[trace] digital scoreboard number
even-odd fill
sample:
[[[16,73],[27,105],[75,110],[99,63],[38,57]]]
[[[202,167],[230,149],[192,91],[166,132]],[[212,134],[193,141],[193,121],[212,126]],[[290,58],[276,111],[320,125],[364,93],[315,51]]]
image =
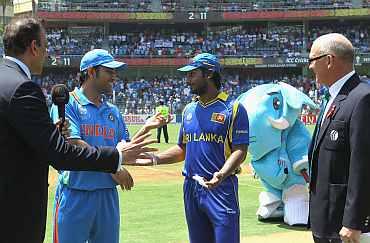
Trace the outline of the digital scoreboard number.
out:
[[[51,57],[50,62],[50,66],[71,66],[71,58],[69,57],[57,58],[59,57]]]
[[[49,56],[46,63],[46,66],[51,67],[78,67],[79,65],[80,59],[81,61],[82,56],[64,55],[60,55],[62,56]]]
[[[222,21],[222,17],[220,13],[219,12],[215,12],[199,11],[201,12],[194,11],[190,11],[188,12],[178,12],[174,14],[174,16],[173,20],[176,22],[188,23],[199,22],[197,23],[206,22],[211,22]]]
[[[187,17],[189,21],[193,20],[207,20],[208,18],[208,12],[189,12],[187,13],[188,15]]]

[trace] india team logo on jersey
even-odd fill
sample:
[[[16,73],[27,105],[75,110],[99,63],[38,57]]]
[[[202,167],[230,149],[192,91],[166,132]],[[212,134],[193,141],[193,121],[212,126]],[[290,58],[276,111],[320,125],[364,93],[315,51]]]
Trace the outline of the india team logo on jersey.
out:
[[[225,114],[219,113],[213,113],[211,119],[211,121],[222,124],[224,124],[225,120]]]
[[[84,106],[78,105],[78,109],[80,116],[82,120],[86,120],[90,119],[90,116],[87,110]]]
[[[113,122],[114,121],[114,117],[112,113],[111,112],[108,116],[108,119]]]

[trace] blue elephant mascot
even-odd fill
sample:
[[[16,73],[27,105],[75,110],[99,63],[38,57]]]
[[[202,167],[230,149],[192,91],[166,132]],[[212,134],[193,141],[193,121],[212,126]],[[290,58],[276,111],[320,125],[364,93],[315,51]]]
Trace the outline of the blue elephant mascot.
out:
[[[301,112],[302,106],[306,105],[313,109],[317,108],[316,104],[306,95],[290,85],[282,82],[275,84],[266,84],[258,86],[244,93],[238,97],[239,102],[246,108],[248,114],[250,127],[250,140],[249,151],[252,156],[251,164],[254,171],[261,181],[265,189],[259,196],[259,207],[257,211],[257,215],[260,220],[275,218],[284,218],[284,222],[290,225],[298,225],[307,224],[308,216],[308,191],[306,182],[307,178],[308,164],[308,149],[311,138],[311,135],[303,123],[299,119]]]

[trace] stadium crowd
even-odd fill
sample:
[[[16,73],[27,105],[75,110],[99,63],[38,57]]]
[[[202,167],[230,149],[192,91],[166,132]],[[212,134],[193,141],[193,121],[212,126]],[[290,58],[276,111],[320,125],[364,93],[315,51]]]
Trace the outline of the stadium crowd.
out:
[[[187,85],[185,77],[177,77],[163,76],[150,79],[142,77],[131,80],[118,80],[113,86],[114,95],[107,97],[112,101],[119,106],[124,114],[152,114],[158,102],[162,100],[170,106],[173,113],[180,114],[186,104],[194,98],[188,85]],[[258,85],[266,83],[286,82],[296,87],[311,97],[315,102],[320,103],[320,93],[316,88],[313,81],[298,75],[283,76],[278,78],[266,78],[262,79],[248,78],[242,78],[238,75],[232,74],[225,74],[223,77],[223,90],[236,99],[242,93]],[[40,85],[49,105],[51,105],[51,90],[52,86],[58,83],[64,83],[70,91],[79,86],[79,74],[54,74],[50,73],[41,77],[34,77],[34,81]]]
[[[112,1],[102,0],[93,1],[83,0],[61,0],[52,2],[44,0],[40,0],[38,6],[39,9],[43,11],[107,11],[107,9],[111,11],[133,12],[137,11],[144,12],[169,12],[189,10],[193,9],[199,11],[241,12],[265,10],[296,9],[322,9],[345,8],[352,8],[352,0],[287,0],[283,1],[279,0],[255,0],[249,1],[213,0],[209,1],[201,0],[186,1],[174,0],[119,0]],[[368,6],[368,0],[363,0],[363,5]]]
[[[266,27],[252,27],[248,28],[244,26],[220,27],[220,30],[214,31],[208,31],[207,33],[183,32],[163,33],[161,34],[155,31],[148,31],[137,33],[117,33],[108,36],[108,42],[112,54],[118,56],[191,56],[195,53],[204,52],[208,52],[215,53],[219,56],[273,56],[281,54],[295,55],[301,55],[301,51],[303,46],[303,34],[301,26],[276,26],[268,31]]]
[[[341,23],[329,23],[312,25],[309,30],[308,39],[305,41],[302,25],[275,25],[268,28],[265,26],[220,26],[213,30],[201,33],[191,32],[177,32],[173,30],[158,31],[152,30],[143,31],[135,33],[113,33],[105,37],[98,29],[78,36],[70,34],[67,29],[49,29],[47,34],[49,55],[81,55],[90,50],[96,48],[107,47],[113,56],[137,57],[188,57],[201,52],[207,52],[214,53],[221,57],[226,56],[273,57],[281,55],[294,56],[300,56],[305,48],[309,49],[313,40],[320,35],[331,32],[334,30],[350,38],[354,44],[357,52],[366,53],[370,51],[369,25],[365,23],[359,23],[355,24],[348,22]]]

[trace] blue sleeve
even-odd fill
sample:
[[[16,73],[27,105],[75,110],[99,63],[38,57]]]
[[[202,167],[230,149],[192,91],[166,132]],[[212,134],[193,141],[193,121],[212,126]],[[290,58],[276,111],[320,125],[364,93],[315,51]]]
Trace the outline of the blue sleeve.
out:
[[[249,144],[249,122],[247,112],[243,105],[242,105],[238,102],[237,101],[234,105],[233,112],[233,121],[231,126],[232,136],[231,143],[235,145],[244,144]]]
[[[68,138],[81,139],[81,133],[80,128],[81,130],[80,124],[81,126],[80,117],[78,111],[78,107],[73,103],[71,101],[66,105],[65,110],[65,114],[67,119],[68,117],[70,124],[71,134],[72,135]]]
[[[184,132],[183,134],[183,123],[182,121],[180,128],[178,138],[178,145],[183,145],[185,142],[183,136]]]
[[[194,104],[192,103],[188,103],[190,104],[186,105],[183,111],[182,116],[182,121],[179,132],[178,141],[177,145],[185,145],[187,142],[184,135],[184,122],[186,118],[187,115],[188,117],[189,111],[191,114],[192,110],[193,109],[188,109]]]
[[[184,141],[184,122],[186,114],[186,110],[187,106],[185,106],[185,107],[182,114],[182,120],[181,125],[179,131],[178,139],[178,143],[176,144],[181,145],[182,145],[186,143],[186,141]]]
[[[53,123],[56,123],[59,119],[58,110],[57,106],[56,106],[53,104],[50,110],[50,118],[52,119]]]
[[[120,140],[125,140],[126,142],[130,141],[130,138],[128,129],[123,119],[122,115],[117,108],[118,116],[118,130],[119,128],[118,135],[119,133],[118,142],[122,141]]]

